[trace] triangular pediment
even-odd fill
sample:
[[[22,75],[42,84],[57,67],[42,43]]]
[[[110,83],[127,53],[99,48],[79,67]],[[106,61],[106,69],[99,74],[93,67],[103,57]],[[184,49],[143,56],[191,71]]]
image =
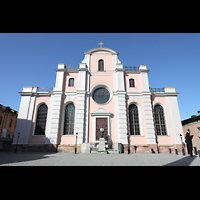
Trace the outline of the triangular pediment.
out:
[[[111,115],[113,114],[103,108],[102,107],[100,108],[99,109],[92,113],[90,114],[94,116],[95,115],[108,115],[106,116]]]

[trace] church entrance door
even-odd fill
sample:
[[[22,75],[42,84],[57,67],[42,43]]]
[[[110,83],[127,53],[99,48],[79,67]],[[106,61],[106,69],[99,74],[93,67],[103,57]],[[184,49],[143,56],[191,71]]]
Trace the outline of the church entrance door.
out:
[[[96,141],[99,141],[100,137],[100,129],[103,125],[104,130],[104,134],[103,134],[105,141],[108,141],[108,118],[96,118]]]

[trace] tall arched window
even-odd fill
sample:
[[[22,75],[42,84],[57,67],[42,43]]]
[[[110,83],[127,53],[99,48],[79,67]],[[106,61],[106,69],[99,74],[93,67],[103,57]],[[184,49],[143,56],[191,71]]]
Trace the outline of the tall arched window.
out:
[[[36,123],[35,134],[33,135],[45,135],[46,122],[48,109],[47,105],[43,103],[44,104],[41,104],[38,108]]]
[[[156,105],[154,108],[154,115],[156,130],[157,135],[167,135],[165,120],[164,115],[164,111],[162,106],[160,105]]]
[[[139,119],[138,114],[138,109],[136,105],[134,104],[133,104],[129,106],[129,121],[130,131],[130,135],[140,135]]]
[[[100,71],[104,71],[104,62],[101,58],[98,62],[98,70]]]
[[[73,103],[71,103],[67,105],[65,109],[65,115],[64,126],[64,130],[63,135],[73,135],[74,133],[74,126],[75,110],[75,105],[74,107]]]

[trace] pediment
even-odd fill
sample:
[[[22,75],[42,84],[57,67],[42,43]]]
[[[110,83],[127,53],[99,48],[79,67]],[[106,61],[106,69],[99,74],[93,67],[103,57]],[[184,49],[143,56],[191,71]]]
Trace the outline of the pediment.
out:
[[[86,52],[84,52],[84,55],[89,54],[96,52],[106,51],[107,52],[111,53],[113,55],[118,55],[119,53],[114,51],[114,50],[107,48],[100,47],[98,48],[94,48]]]
[[[106,116],[110,116],[113,114],[103,108],[102,107],[100,108],[94,112],[90,114],[93,116],[98,115],[104,116],[102,115]]]

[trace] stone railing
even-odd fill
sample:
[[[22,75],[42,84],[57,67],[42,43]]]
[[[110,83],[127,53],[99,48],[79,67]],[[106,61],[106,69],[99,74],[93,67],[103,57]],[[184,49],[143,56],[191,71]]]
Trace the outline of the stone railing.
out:
[[[53,88],[39,88],[38,87],[37,92],[48,92],[53,91]]]

